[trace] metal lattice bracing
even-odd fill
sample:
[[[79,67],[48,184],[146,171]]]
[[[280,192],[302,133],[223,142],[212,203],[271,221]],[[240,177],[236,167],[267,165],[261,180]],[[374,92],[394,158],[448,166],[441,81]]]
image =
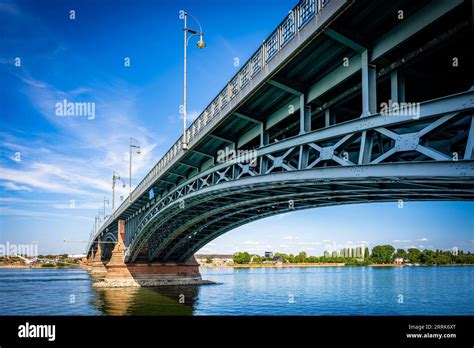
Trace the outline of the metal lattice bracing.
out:
[[[171,191],[148,210],[129,237],[126,260],[133,262],[146,244],[148,261],[157,259],[161,261],[180,260],[205,242],[236,226],[266,216],[288,211],[288,200],[296,202],[294,209],[361,202],[409,200],[469,200],[474,198],[474,166],[472,152],[469,148],[473,135],[471,129],[474,102],[474,91],[464,93],[423,103],[418,115],[397,115],[396,109],[390,114],[379,114],[361,118],[320,130],[308,133],[259,148],[251,161],[244,161],[238,158],[225,163],[218,164],[186,181]]]

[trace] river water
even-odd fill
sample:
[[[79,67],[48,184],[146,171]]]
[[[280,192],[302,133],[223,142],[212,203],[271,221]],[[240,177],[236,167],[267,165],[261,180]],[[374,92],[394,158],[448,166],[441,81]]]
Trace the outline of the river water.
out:
[[[215,285],[188,286],[182,287],[96,289],[92,287],[93,280],[88,272],[78,269],[0,269],[0,315],[474,315],[474,266],[439,266],[435,267],[334,267],[222,269],[218,268],[201,270],[203,278],[215,281]]]

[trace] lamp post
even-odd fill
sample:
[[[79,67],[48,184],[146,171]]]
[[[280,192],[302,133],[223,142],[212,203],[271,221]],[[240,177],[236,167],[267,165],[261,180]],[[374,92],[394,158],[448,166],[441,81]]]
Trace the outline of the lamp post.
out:
[[[125,187],[125,182],[121,178],[119,174],[114,171],[112,177],[112,213],[115,218],[115,187],[117,180],[121,180],[123,184],[122,188],[123,187]]]
[[[106,216],[105,212],[106,214],[106,207],[105,209],[106,204],[110,204],[110,203],[107,197],[104,196],[103,203],[103,210],[104,222],[106,217]]]
[[[102,223],[101,214],[102,216],[102,210],[100,209],[98,209],[97,220],[97,230],[99,230]]]
[[[139,154],[141,153],[140,146],[137,140],[133,138],[130,137],[129,152],[129,202],[133,201],[132,200],[131,193],[131,187],[132,167],[132,148],[134,148],[136,149],[136,153]],[[134,145],[133,143],[134,142],[138,145]]]
[[[189,40],[191,37],[199,35],[199,40],[196,45],[201,49],[205,47],[205,44],[203,40],[203,33],[202,28],[199,22],[195,17],[185,11],[183,15],[184,17],[184,68],[183,91],[183,132],[182,149],[186,151],[188,147],[187,134],[187,78],[187,48]],[[195,30],[191,29],[187,27],[187,17],[189,16],[196,22],[199,27],[199,32]],[[189,32],[191,35],[187,36]]]

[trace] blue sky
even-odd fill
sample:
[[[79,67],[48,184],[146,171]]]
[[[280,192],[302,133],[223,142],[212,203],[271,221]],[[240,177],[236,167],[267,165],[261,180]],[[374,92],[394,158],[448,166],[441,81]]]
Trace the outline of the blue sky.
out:
[[[191,45],[188,51],[188,113],[191,119],[199,114],[237,71],[236,58],[243,64],[295,4],[295,0],[183,1],[70,1],[66,0],[24,1],[0,1],[0,209],[0,243],[38,243],[39,253],[82,253],[92,227],[94,216],[103,205],[103,198],[111,196],[111,174],[115,169],[128,181],[128,137],[137,138],[143,154],[134,157],[133,186],[137,183],[176,140],[182,132],[178,106],[182,103],[182,24],[178,10],[185,9],[199,19],[204,29],[207,47],[202,51]],[[400,210],[395,203],[332,207],[292,213],[262,220],[236,229],[208,244],[201,252],[212,253],[229,253],[239,249],[260,253],[266,250],[289,252],[304,250],[317,256],[328,246],[348,246],[361,242],[371,245],[389,243],[402,247],[474,249],[474,205],[470,203],[408,203]],[[95,118],[55,116],[55,104],[63,100],[96,103]],[[128,195],[125,187],[116,197]],[[75,20],[70,19],[70,10],[75,10]],[[123,66],[126,58],[130,58],[130,67]]]

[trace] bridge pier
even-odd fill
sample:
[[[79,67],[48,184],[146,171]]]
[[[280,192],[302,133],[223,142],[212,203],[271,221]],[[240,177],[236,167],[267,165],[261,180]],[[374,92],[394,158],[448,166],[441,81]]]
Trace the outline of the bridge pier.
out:
[[[137,286],[150,287],[168,285],[190,285],[211,284],[214,282],[203,280],[199,271],[199,265],[193,256],[186,263],[134,263],[128,264],[124,262],[124,253],[125,247],[124,243],[125,229],[125,220],[119,220],[117,242],[113,250],[110,260],[106,265],[106,275],[103,281],[95,283],[93,287],[132,287]]]
[[[90,269],[92,274],[106,274],[107,270],[103,262],[102,261],[101,251],[100,240],[98,240],[98,246],[97,251],[93,257],[92,260],[91,269]]]

